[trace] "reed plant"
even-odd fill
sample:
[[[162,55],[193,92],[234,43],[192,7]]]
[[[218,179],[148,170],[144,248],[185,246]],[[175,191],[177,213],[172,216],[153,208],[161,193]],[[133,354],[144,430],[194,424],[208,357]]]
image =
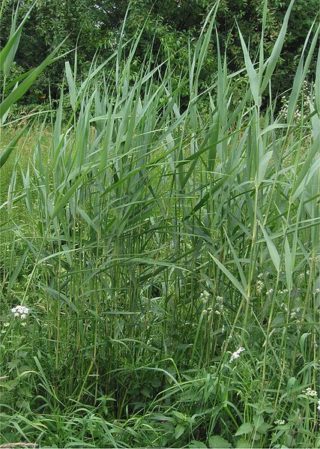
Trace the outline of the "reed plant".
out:
[[[309,73],[311,57],[319,43],[319,26],[316,22],[308,34],[284,113],[272,88],[272,79],[286,34],[292,1],[270,56],[263,53],[264,29],[268,10],[265,1],[261,44],[255,55],[241,37],[244,60],[243,71],[229,74],[227,58],[220,52],[219,34],[214,32],[217,4],[206,19],[195,48],[189,48],[188,75],[182,75],[178,85],[172,83],[173,64],[162,60],[155,67],[146,53],[138,72],[132,68],[139,39],[125,43],[122,32],[116,52],[100,66],[94,60],[86,78],[78,79],[76,65],[65,64],[66,81],[57,109],[33,129],[32,153],[18,152],[7,182],[2,184],[4,197],[0,264],[1,280],[1,314],[0,441],[6,443],[21,441],[54,447],[319,447],[319,404],[320,218],[320,55],[314,75]],[[202,68],[213,41],[219,68],[212,84],[203,90],[198,86]],[[237,93],[239,77],[245,85],[240,97]],[[307,99],[304,86],[307,76],[310,83]]]

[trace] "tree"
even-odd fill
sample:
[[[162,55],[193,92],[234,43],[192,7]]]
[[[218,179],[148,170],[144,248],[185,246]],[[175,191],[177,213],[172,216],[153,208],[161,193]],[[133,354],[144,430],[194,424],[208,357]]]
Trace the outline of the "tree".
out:
[[[97,52],[102,60],[108,57],[117,45],[122,24],[129,8],[125,29],[125,38],[129,40],[144,25],[143,32],[136,56],[138,61],[143,59],[152,42],[153,62],[171,57],[178,77],[181,71],[187,70],[188,58],[188,44],[193,38],[198,36],[205,17],[214,4],[213,0],[94,0],[38,0],[25,26],[24,37],[18,50],[15,68],[16,72],[29,69],[37,64],[65,38],[62,51],[69,52],[67,59],[73,61],[74,51],[76,47],[80,76]],[[242,62],[242,53],[237,24],[249,46],[253,59],[260,39],[263,0],[220,0],[216,22],[217,30],[222,51],[226,51],[231,72],[238,70]],[[317,18],[318,0],[296,0],[289,23],[289,30],[282,54],[282,58],[275,74],[275,87],[281,92],[291,85],[294,72],[304,40],[313,20]],[[51,67],[48,76],[39,79],[35,88],[26,101],[33,103],[47,100],[49,79],[52,97],[58,97],[64,68],[64,60]],[[288,5],[288,0],[269,0],[269,9],[265,42],[266,55],[273,45]],[[7,36],[12,8],[18,2],[8,0],[3,2],[5,13],[1,19],[1,28],[0,45]],[[215,43],[213,39],[211,54],[208,59],[202,74],[203,82],[209,82],[215,70]],[[21,0],[21,15],[29,8],[34,0]]]

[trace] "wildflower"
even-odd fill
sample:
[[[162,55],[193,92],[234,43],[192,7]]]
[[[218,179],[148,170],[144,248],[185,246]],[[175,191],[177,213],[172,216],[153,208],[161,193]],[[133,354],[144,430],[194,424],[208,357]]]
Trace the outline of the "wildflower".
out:
[[[225,299],[221,296],[217,296],[216,299],[216,309],[215,313],[218,315],[219,315],[223,312],[224,308],[223,302],[224,300]]]
[[[256,289],[258,294],[261,294],[262,290],[263,292],[264,287],[264,283],[260,280],[258,280],[256,285]]]
[[[304,390],[303,389],[303,393],[307,396],[312,397],[317,397],[317,391],[313,390],[309,387]]]
[[[5,322],[3,325],[3,327],[9,327],[10,325],[10,323],[9,322]]]
[[[318,402],[317,409],[320,414],[320,400],[318,400]]]
[[[274,421],[274,424],[277,425],[284,425],[285,424],[285,420],[281,419]]]
[[[240,357],[240,354],[244,351],[246,350],[242,347],[241,346],[238,350],[231,354],[230,361],[231,362],[232,362],[236,359]]]
[[[272,295],[274,291],[272,287],[271,290],[270,288],[267,292],[267,295],[270,296]]]
[[[207,303],[210,296],[210,293],[208,291],[204,290],[200,295],[200,299],[204,304]]]
[[[21,305],[19,305],[17,306],[12,308],[11,311],[15,317],[19,318],[23,320],[27,318],[27,316],[29,313],[29,308],[25,306]]]

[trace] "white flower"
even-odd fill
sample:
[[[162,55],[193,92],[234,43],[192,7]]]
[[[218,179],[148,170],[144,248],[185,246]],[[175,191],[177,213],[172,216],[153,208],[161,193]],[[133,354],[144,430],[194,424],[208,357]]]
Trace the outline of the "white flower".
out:
[[[260,280],[258,280],[256,285],[256,289],[258,294],[261,294],[262,290],[263,292],[264,287],[264,283]]]
[[[241,346],[238,350],[231,354],[230,361],[231,362],[232,362],[236,359],[240,357],[240,354],[244,351],[246,350],[242,347]]]
[[[204,290],[200,295],[200,299],[204,304],[207,303],[210,296],[210,293],[208,291]]]
[[[307,396],[312,397],[317,397],[317,391],[313,390],[309,387],[304,390],[303,389],[303,393]]]
[[[281,419],[282,420],[278,420],[274,421],[274,424],[277,425],[284,425],[285,424],[285,420]]]
[[[27,316],[29,313],[29,308],[25,306],[21,305],[19,305],[17,306],[12,308],[11,311],[13,313],[14,317],[19,317],[23,320],[27,318]]]
[[[317,409],[320,414],[320,400],[318,400],[318,402]]]

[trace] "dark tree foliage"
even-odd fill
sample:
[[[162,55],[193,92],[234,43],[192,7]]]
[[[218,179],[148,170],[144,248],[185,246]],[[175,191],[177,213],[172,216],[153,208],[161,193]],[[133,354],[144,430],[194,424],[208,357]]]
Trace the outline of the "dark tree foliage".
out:
[[[25,99],[28,103],[47,102],[49,84],[53,98],[58,98],[64,69],[64,60],[73,61],[75,49],[77,46],[78,74],[85,73],[85,69],[97,52],[101,60],[110,55],[117,45],[122,24],[130,3],[124,36],[129,40],[144,25],[144,29],[137,53],[137,60],[142,60],[153,42],[152,53],[155,62],[170,57],[177,77],[187,69],[188,43],[198,36],[205,17],[214,4],[212,0],[116,0],[38,0],[25,26],[22,40],[17,55],[14,75],[34,66],[42,60],[59,43],[65,39],[62,50],[68,54],[47,70],[46,74],[39,79],[34,89]],[[216,26],[222,51],[226,51],[231,72],[243,66],[242,52],[237,27],[238,25],[250,47],[252,58],[256,54],[259,46],[262,16],[263,0],[221,0],[217,16]],[[291,84],[300,51],[312,22],[319,19],[319,0],[296,0],[291,16],[288,35],[282,54],[282,59],[275,75],[274,88],[279,92],[284,91]],[[289,1],[269,0],[268,4],[269,10],[265,46],[267,55],[277,36]],[[4,44],[10,30],[11,14],[17,4],[17,0],[3,0],[2,5],[0,44]],[[213,35],[212,48],[202,77],[204,83],[209,83],[215,71],[215,35]],[[21,16],[35,3],[31,0],[21,0],[20,5]]]

